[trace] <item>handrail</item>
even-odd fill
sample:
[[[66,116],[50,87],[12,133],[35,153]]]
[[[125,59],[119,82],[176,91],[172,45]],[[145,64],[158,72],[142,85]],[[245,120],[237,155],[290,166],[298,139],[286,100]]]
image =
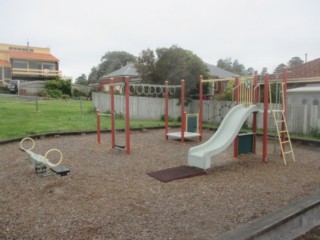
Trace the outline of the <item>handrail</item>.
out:
[[[36,75],[53,76],[61,76],[61,71],[57,70],[39,69],[21,68],[12,68],[12,75],[25,75],[23,74],[32,75]]]

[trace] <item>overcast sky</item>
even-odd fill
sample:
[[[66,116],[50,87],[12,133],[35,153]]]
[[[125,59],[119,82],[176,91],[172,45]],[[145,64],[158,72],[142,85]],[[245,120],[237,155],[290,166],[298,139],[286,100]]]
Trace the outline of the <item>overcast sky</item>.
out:
[[[175,45],[191,51],[198,56],[205,62],[216,65],[218,60],[230,57],[237,60],[247,68],[251,67],[259,71],[266,66],[271,73],[279,63],[286,63],[293,57],[297,56],[304,60],[307,52],[309,61],[320,57],[320,0],[314,0],[156,0],[53,0],[0,0],[0,43],[26,45],[28,40],[31,46],[50,47],[51,53],[60,60],[60,69],[65,76],[78,77],[83,73],[88,75],[92,67],[98,65],[103,54],[110,51],[125,51],[137,56],[144,50]]]

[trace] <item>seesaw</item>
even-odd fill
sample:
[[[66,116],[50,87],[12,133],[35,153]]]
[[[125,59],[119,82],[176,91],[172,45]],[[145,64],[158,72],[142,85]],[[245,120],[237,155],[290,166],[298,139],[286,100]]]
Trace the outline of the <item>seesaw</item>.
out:
[[[70,170],[70,169],[64,166],[60,165],[63,159],[63,155],[61,151],[58,149],[51,149],[46,152],[44,156],[33,152],[34,151],[30,151],[34,148],[35,144],[35,143],[33,139],[29,137],[28,137],[21,139],[20,145],[20,149],[28,154],[29,159],[32,163],[35,171],[37,175],[42,176],[46,176],[54,174],[58,174],[62,176],[66,176]],[[56,163],[52,163],[48,158],[49,153],[53,153],[51,152],[57,152],[60,154],[60,158],[58,162]],[[32,144],[30,148],[25,148],[22,144],[26,141],[31,141]],[[51,172],[48,171],[50,168]]]

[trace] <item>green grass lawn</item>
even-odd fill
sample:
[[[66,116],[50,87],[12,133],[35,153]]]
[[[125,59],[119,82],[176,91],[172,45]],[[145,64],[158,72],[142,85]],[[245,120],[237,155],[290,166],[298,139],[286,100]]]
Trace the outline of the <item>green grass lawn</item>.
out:
[[[70,100],[66,101],[61,99],[57,100],[40,100],[36,101],[31,98],[25,99],[19,98],[15,96],[9,97],[0,97],[0,140],[8,139],[16,137],[21,137],[38,134],[53,132],[78,131],[96,131],[96,114],[94,110],[94,107],[91,101],[82,101]],[[164,127],[164,121],[150,121],[134,120],[130,119],[130,128],[157,127]],[[101,116],[101,130],[110,129],[110,117],[105,116]],[[320,141],[319,139],[311,136],[296,135],[292,134],[291,137],[299,139]],[[125,125],[124,119],[116,119],[116,129],[123,129]],[[213,128],[217,128],[218,124],[207,124],[203,127]],[[179,122],[171,122],[172,125],[179,125]],[[258,129],[258,133],[262,133],[262,131]],[[269,135],[273,135],[270,131]]]
[[[25,100],[12,97],[8,98],[0,97],[0,139],[7,139],[17,137],[22,137],[30,135],[52,132],[79,131],[96,130],[96,114],[94,110],[94,107],[91,101],[82,101],[82,105],[79,101],[71,100],[67,101],[63,100]],[[164,121],[144,121],[130,120],[130,128],[164,126]],[[110,129],[110,117],[105,116],[101,116],[101,129]],[[116,128],[119,129],[124,128],[125,123],[124,119],[116,119]],[[172,124],[178,124],[176,122]]]

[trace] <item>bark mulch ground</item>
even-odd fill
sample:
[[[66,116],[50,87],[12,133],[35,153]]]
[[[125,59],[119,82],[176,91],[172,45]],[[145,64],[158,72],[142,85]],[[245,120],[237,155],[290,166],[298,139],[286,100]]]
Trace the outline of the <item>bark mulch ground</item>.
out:
[[[197,145],[198,141],[188,141],[183,144],[177,141],[165,141],[163,130],[149,130],[142,132],[133,132],[131,136],[131,154],[127,155],[123,151],[110,149],[110,134],[102,134],[103,144],[97,144],[96,135],[66,136],[36,139],[35,153],[44,154],[49,148],[59,148],[64,154],[63,165],[71,169],[70,173],[63,177],[58,175],[42,177],[36,175],[24,152],[20,151],[18,142],[0,145],[0,239],[211,239],[242,224],[274,211],[320,189],[319,149],[294,144],[296,159],[294,164],[289,158],[287,167],[279,156],[279,150],[274,154],[274,144],[270,141],[269,146],[268,164],[261,163],[261,139],[258,139],[257,155],[245,154],[234,160],[232,145],[223,153],[213,158],[213,168],[208,171],[206,175],[172,181],[165,183],[150,177],[147,173],[187,164],[187,154],[190,147]],[[117,143],[121,145],[124,141],[123,133],[117,133]],[[214,132],[204,131],[204,140],[208,139]]]

